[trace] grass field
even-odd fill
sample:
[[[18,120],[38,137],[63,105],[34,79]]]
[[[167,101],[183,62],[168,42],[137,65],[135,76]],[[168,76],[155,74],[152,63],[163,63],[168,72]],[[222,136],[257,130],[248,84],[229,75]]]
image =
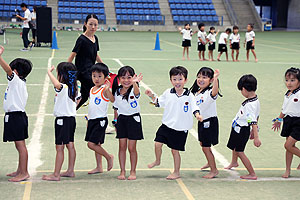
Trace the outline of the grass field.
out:
[[[88,175],[87,171],[95,167],[94,153],[88,149],[84,140],[86,128],[86,122],[82,115],[87,114],[87,107],[83,108],[78,111],[75,141],[77,153],[75,178],[62,178],[61,182],[46,182],[41,180],[42,175],[53,171],[55,158],[53,105],[54,93],[52,85],[46,77],[46,71],[48,64],[56,65],[62,61],[66,61],[80,32],[58,32],[58,45],[60,49],[53,51],[47,47],[35,48],[29,52],[20,52],[22,41],[19,35],[19,30],[8,30],[6,35],[10,43],[5,45],[4,59],[9,62],[18,56],[30,59],[34,65],[32,73],[27,77],[27,85],[29,96],[26,109],[29,119],[29,129],[30,137],[27,141],[30,160],[29,166],[33,174],[30,180],[20,183],[9,183],[5,174],[14,171],[17,165],[17,154],[13,143],[0,143],[0,199],[87,199],[91,198],[112,199],[218,199],[299,199],[298,194],[300,179],[300,171],[293,170],[291,179],[284,179],[280,178],[285,169],[283,138],[271,130],[271,120],[279,114],[286,89],[283,76],[286,69],[292,66],[300,67],[300,32],[271,32],[257,33],[256,40],[256,50],[259,62],[254,64],[252,54],[249,63],[245,63],[245,50],[241,48],[240,55],[241,62],[201,62],[197,60],[196,37],[193,38],[191,56],[191,61],[182,61],[181,36],[177,33],[160,33],[162,51],[153,51],[155,39],[155,32],[97,32],[100,43],[100,56],[113,72],[117,72],[120,64],[129,65],[135,68],[136,73],[143,73],[144,77],[143,82],[158,94],[171,87],[168,74],[170,68],[177,65],[184,65],[189,71],[187,87],[190,87],[195,79],[197,71],[203,66],[208,66],[220,70],[220,81],[221,93],[225,96],[218,99],[218,115],[220,123],[220,143],[214,148],[220,174],[214,180],[205,180],[200,178],[208,172],[200,171],[200,167],[205,164],[206,160],[197,140],[193,135],[197,132],[196,122],[190,132],[186,146],[186,151],[182,153],[182,178],[176,181],[167,181],[165,178],[173,167],[173,161],[169,148],[163,147],[162,165],[152,170],[147,169],[147,164],[154,160],[154,139],[156,130],[160,126],[163,110],[149,105],[149,98],[143,95],[145,88],[141,87],[142,96],[140,101],[144,135],[145,140],[138,142],[139,161],[136,181],[120,181],[116,178],[119,173],[118,156],[118,142],[115,138],[115,134],[107,135],[104,147],[115,156],[114,167],[112,171],[96,175]],[[246,151],[259,177],[258,181],[242,181],[238,177],[246,172],[242,164],[236,170],[230,171],[221,170],[231,160],[231,152],[226,146],[230,131],[231,121],[238,110],[243,99],[236,86],[238,79],[245,73],[252,73],[258,80],[258,88],[257,92],[261,105],[261,112],[259,124],[262,147],[256,148],[250,140]],[[0,93],[4,95],[7,82],[6,76],[1,69],[0,74]],[[294,158],[293,168],[297,167],[300,162],[300,158]],[[3,132],[3,123],[0,123],[0,132]],[[0,44],[4,41],[1,35]],[[68,165],[65,161],[63,169]],[[215,50],[215,59],[218,54]],[[113,110],[108,110],[111,115]]]

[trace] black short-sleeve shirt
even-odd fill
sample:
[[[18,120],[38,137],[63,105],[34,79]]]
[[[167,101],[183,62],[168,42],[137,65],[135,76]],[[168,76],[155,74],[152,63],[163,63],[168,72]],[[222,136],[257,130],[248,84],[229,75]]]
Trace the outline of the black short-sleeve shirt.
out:
[[[95,34],[95,43],[92,42],[92,41],[82,34],[77,40],[75,46],[72,51],[76,53],[75,64],[80,74],[89,74],[89,71],[91,67],[95,64],[97,55],[97,51],[99,51],[99,47],[98,40],[97,36]]]

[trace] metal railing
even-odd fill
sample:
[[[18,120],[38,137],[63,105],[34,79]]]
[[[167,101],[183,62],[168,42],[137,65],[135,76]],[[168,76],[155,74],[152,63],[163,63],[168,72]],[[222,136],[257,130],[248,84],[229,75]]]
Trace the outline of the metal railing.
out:
[[[230,0],[223,0],[223,2],[225,6],[225,8],[228,14],[232,25],[238,25],[238,20],[234,11],[231,5],[231,4]]]

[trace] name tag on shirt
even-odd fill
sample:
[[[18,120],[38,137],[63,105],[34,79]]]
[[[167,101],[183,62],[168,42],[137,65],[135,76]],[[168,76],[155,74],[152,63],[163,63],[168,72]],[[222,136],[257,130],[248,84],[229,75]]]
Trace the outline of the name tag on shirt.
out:
[[[58,125],[62,126],[63,124],[63,119],[58,119],[57,121],[57,125]]]
[[[210,121],[206,121],[208,122],[204,122],[203,126],[205,127],[203,128],[209,128],[210,126]]]
[[[9,120],[9,115],[5,115],[5,122],[7,123]]]

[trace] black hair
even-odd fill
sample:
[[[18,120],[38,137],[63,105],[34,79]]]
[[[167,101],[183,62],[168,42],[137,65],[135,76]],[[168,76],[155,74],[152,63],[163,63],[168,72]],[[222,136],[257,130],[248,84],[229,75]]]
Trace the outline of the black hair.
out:
[[[185,79],[187,79],[188,73],[187,69],[185,67],[181,66],[177,66],[172,68],[171,69],[169,72],[170,80],[172,76],[181,75],[183,75]]]
[[[233,25],[233,30],[239,29],[239,27],[235,25],[234,27]]]
[[[59,81],[60,82],[67,85],[68,87],[68,97],[74,101],[77,96],[78,92],[77,79],[77,71],[76,67],[73,63],[67,62],[62,62],[58,64],[57,69],[57,73]]]
[[[242,90],[244,88],[249,92],[253,91],[255,92],[257,88],[257,79],[251,74],[247,74],[249,75],[243,75],[239,80],[237,86],[239,90]]]
[[[204,23],[200,23],[199,25],[198,23],[198,28],[200,31],[201,27],[205,26],[205,24]]]
[[[118,95],[118,89],[122,88],[124,86],[120,85],[119,86],[118,79],[123,76],[125,76],[128,72],[132,78],[135,74],[135,73],[134,69],[130,66],[125,66],[121,67],[118,71],[118,73],[117,75],[114,79],[112,87],[112,94],[115,95],[116,91]],[[133,87],[133,85],[131,85],[128,89],[126,93],[123,95],[123,99],[126,99],[128,102],[129,95]]]
[[[247,24],[253,29],[254,28],[254,24],[252,23]]]
[[[213,26],[211,26],[209,30],[209,32],[210,34],[212,30],[215,30],[215,27]]]
[[[23,3],[21,3],[20,7],[22,8],[23,7],[27,8],[27,4]]]
[[[25,79],[31,71],[32,69],[32,65],[31,61],[30,61],[26,59],[21,58],[17,58],[13,60],[9,65],[10,66],[12,70],[16,70],[18,72],[18,76],[22,79]]]
[[[288,69],[285,73],[285,77],[288,77],[293,76],[298,79],[299,82],[300,80],[300,69],[298,68],[292,67]]]
[[[98,17],[94,14],[91,14],[87,15],[87,16],[85,20],[85,23],[86,25],[83,25],[83,31],[84,33],[87,29],[86,26],[87,24],[89,19],[92,18],[97,19],[95,20],[99,21]]]
[[[210,79],[214,78],[214,73],[213,69],[212,69],[208,67],[201,67],[197,74],[198,77],[201,73],[201,75],[209,77]],[[190,91],[194,94],[196,94],[199,90],[200,88],[197,83],[197,78],[194,83],[190,89]],[[208,87],[203,89],[204,90],[211,88],[211,83]],[[224,96],[219,92],[218,93],[218,94],[220,97]],[[219,84],[219,79],[218,81],[218,86]]]
[[[36,13],[37,7],[37,6],[33,6],[33,9]]]
[[[95,64],[91,67],[91,71],[92,73],[95,72],[101,73],[102,72],[105,78],[106,77],[109,75],[109,70],[108,66],[103,63],[97,63]]]
[[[225,32],[229,32],[230,34],[232,32],[231,28],[227,28]]]

